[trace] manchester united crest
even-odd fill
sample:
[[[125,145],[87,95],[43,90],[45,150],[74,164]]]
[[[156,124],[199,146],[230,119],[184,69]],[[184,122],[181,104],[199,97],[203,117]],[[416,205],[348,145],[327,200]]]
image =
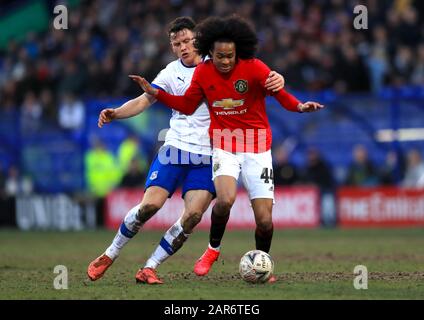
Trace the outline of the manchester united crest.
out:
[[[241,80],[237,80],[234,84],[235,89],[238,93],[243,94],[248,91],[248,82],[245,80],[239,79]]]

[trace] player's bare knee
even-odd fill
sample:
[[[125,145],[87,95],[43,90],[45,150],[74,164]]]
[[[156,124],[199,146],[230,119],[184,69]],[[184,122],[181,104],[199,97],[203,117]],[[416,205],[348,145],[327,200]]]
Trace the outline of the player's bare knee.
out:
[[[138,218],[140,221],[140,222],[144,223],[150,219],[160,208],[157,204],[151,203],[142,203],[140,207],[138,213]]]
[[[187,215],[187,216],[182,223],[183,230],[185,234],[191,233],[196,225],[201,222],[202,216],[202,212],[198,211],[190,211]]]
[[[259,219],[256,224],[258,229],[263,232],[271,232],[269,231],[273,230],[273,225],[272,220],[268,219]]]
[[[229,214],[235,200],[230,197],[225,197],[222,199],[217,199],[215,206],[216,208],[217,213],[219,213],[222,215]]]

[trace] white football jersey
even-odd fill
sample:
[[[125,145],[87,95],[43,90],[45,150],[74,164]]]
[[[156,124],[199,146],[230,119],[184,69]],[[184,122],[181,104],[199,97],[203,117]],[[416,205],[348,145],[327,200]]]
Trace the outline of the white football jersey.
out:
[[[170,128],[167,132],[164,145],[171,145],[182,150],[198,154],[211,155],[211,145],[208,131],[210,123],[210,116],[206,103],[202,102],[195,112],[191,115],[186,115],[172,109],[172,116],[170,120]],[[160,88],[170,94],[177,95],[184,95],[190,84],[196,66],[190,67],[185,66],[180,58],[168,64],[157,76],[152,82],[152,85]]]

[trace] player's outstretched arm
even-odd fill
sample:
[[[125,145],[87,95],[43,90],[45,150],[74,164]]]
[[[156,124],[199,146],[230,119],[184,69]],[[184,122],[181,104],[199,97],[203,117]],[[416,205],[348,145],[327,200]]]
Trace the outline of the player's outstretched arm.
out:
[[[102,110],[99,115],[98,122],[98,127],[102,129],[103,125],[111,122],[116,119],[123,119],[131,117],[137,115],[141,113],[152,104],[155,102],[154,97],[145,93],[134,99],[128,101],[118,108],[107,108]]]
[[[265,89],[269,91],[276,92],[284,88],[285,82],[285,80],[283,76],[277,72],[275,71],[271,71],[268,76],[268,77],[265,82]]]
[[[102,129],[103,125],[109,123],[115,119],[116,117],[115,109],[111,108],[107,108],[105,109],[104,109],[100,112],[98,120],[98,127]]]
[[[134,81],[139,84],[139,85],[146,93],[151,95],[155,98],[158,94],[159,90],[155,88],[144,78],[137,75],[129,75],[130,78]]]
[[[200,103],[203,98],[202,92],[198,86],[194,85],[192,81],[190,86],[185,93],[184,96],[178,96],[169,94],[163,90],[159,90],[151,86],[149,82],[145,79],[139,76],[135,75],[128,75],[132,80],[138,83],[141,88],[147,93],[151,95],[169,107],[183,113],[188,115],[193,114],[198,107]]]
[[[324,108],[324,106],[317,102],[307,101],[309,102],[301,103],[298,106],[299,111],[302,112],[314,112]]]
[[[290,111],[297,112],[313,112],[322,109],[324,106],[316,102],[310,102],[302,103],[294,96],[289,93],[285,90],[283,88],[285,84],[284,77],[276,72],[274,71],[270,71],[269,67],[260,60],[255,58],[254,62],[257,69],[257,74],[261,83],[266,76],[264,84],[265,89],[274,93],[272,94],[282,106],[286,109]]]
[[[290,111],[297,112],[313,112],[322,109],[324,106],[316,102],[313,102],[309,101],[305,103],[301,103],[297,98],[286,91],[285,90],[281,90],[274,95],[274,96],[281,105],[286,109]]]

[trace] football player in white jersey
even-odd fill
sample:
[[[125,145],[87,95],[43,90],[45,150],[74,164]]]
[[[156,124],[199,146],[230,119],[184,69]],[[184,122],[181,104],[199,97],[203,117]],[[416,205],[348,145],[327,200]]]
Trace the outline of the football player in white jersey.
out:
[[[180,218],[166,231],[159,244],[143,268],[139,269],[136,275],[136,281],[140,283],[155,284],[162,284],[156,273],[156,268],[170,256],[180,249],[202,217],[215,195],[215,191],[212,179],[211,149],[208,131],[210,122],[209,113],[206,106],[203,102],[195,113],[188,116],[173,110],[169,129],[166,135],[165,142],[152,163],[147,178],[144,195],[142,201],[127,213],[113,241],[103,254],[90,263],[87,272],[89,278],[94,281],[102,277],[106,271],[118,256],[121,250],[150,218],[163,206],[167,198],[171,197],[177,187],[182,185],[182,196],[184,200],[184,209]],[[195,50],[193,44],[195,23],[190,17],[179,17],[170,23],[168,30],[172,51],[177,55],[178,59],[168,64],[153,81],[152,85],[162,89],[169,93],[177,95],[183,95],[189,86],[196,66],[203,60]],[[128,118],[139,114],[155,102],[155,98],[145,93],[127,102],[118,108],[107,108],[101,111],[98,122],[99,127],[116,119]],[[275,71],[271,72],[266,84],[268,90],[279,91],[284,85],[284,78]]]

